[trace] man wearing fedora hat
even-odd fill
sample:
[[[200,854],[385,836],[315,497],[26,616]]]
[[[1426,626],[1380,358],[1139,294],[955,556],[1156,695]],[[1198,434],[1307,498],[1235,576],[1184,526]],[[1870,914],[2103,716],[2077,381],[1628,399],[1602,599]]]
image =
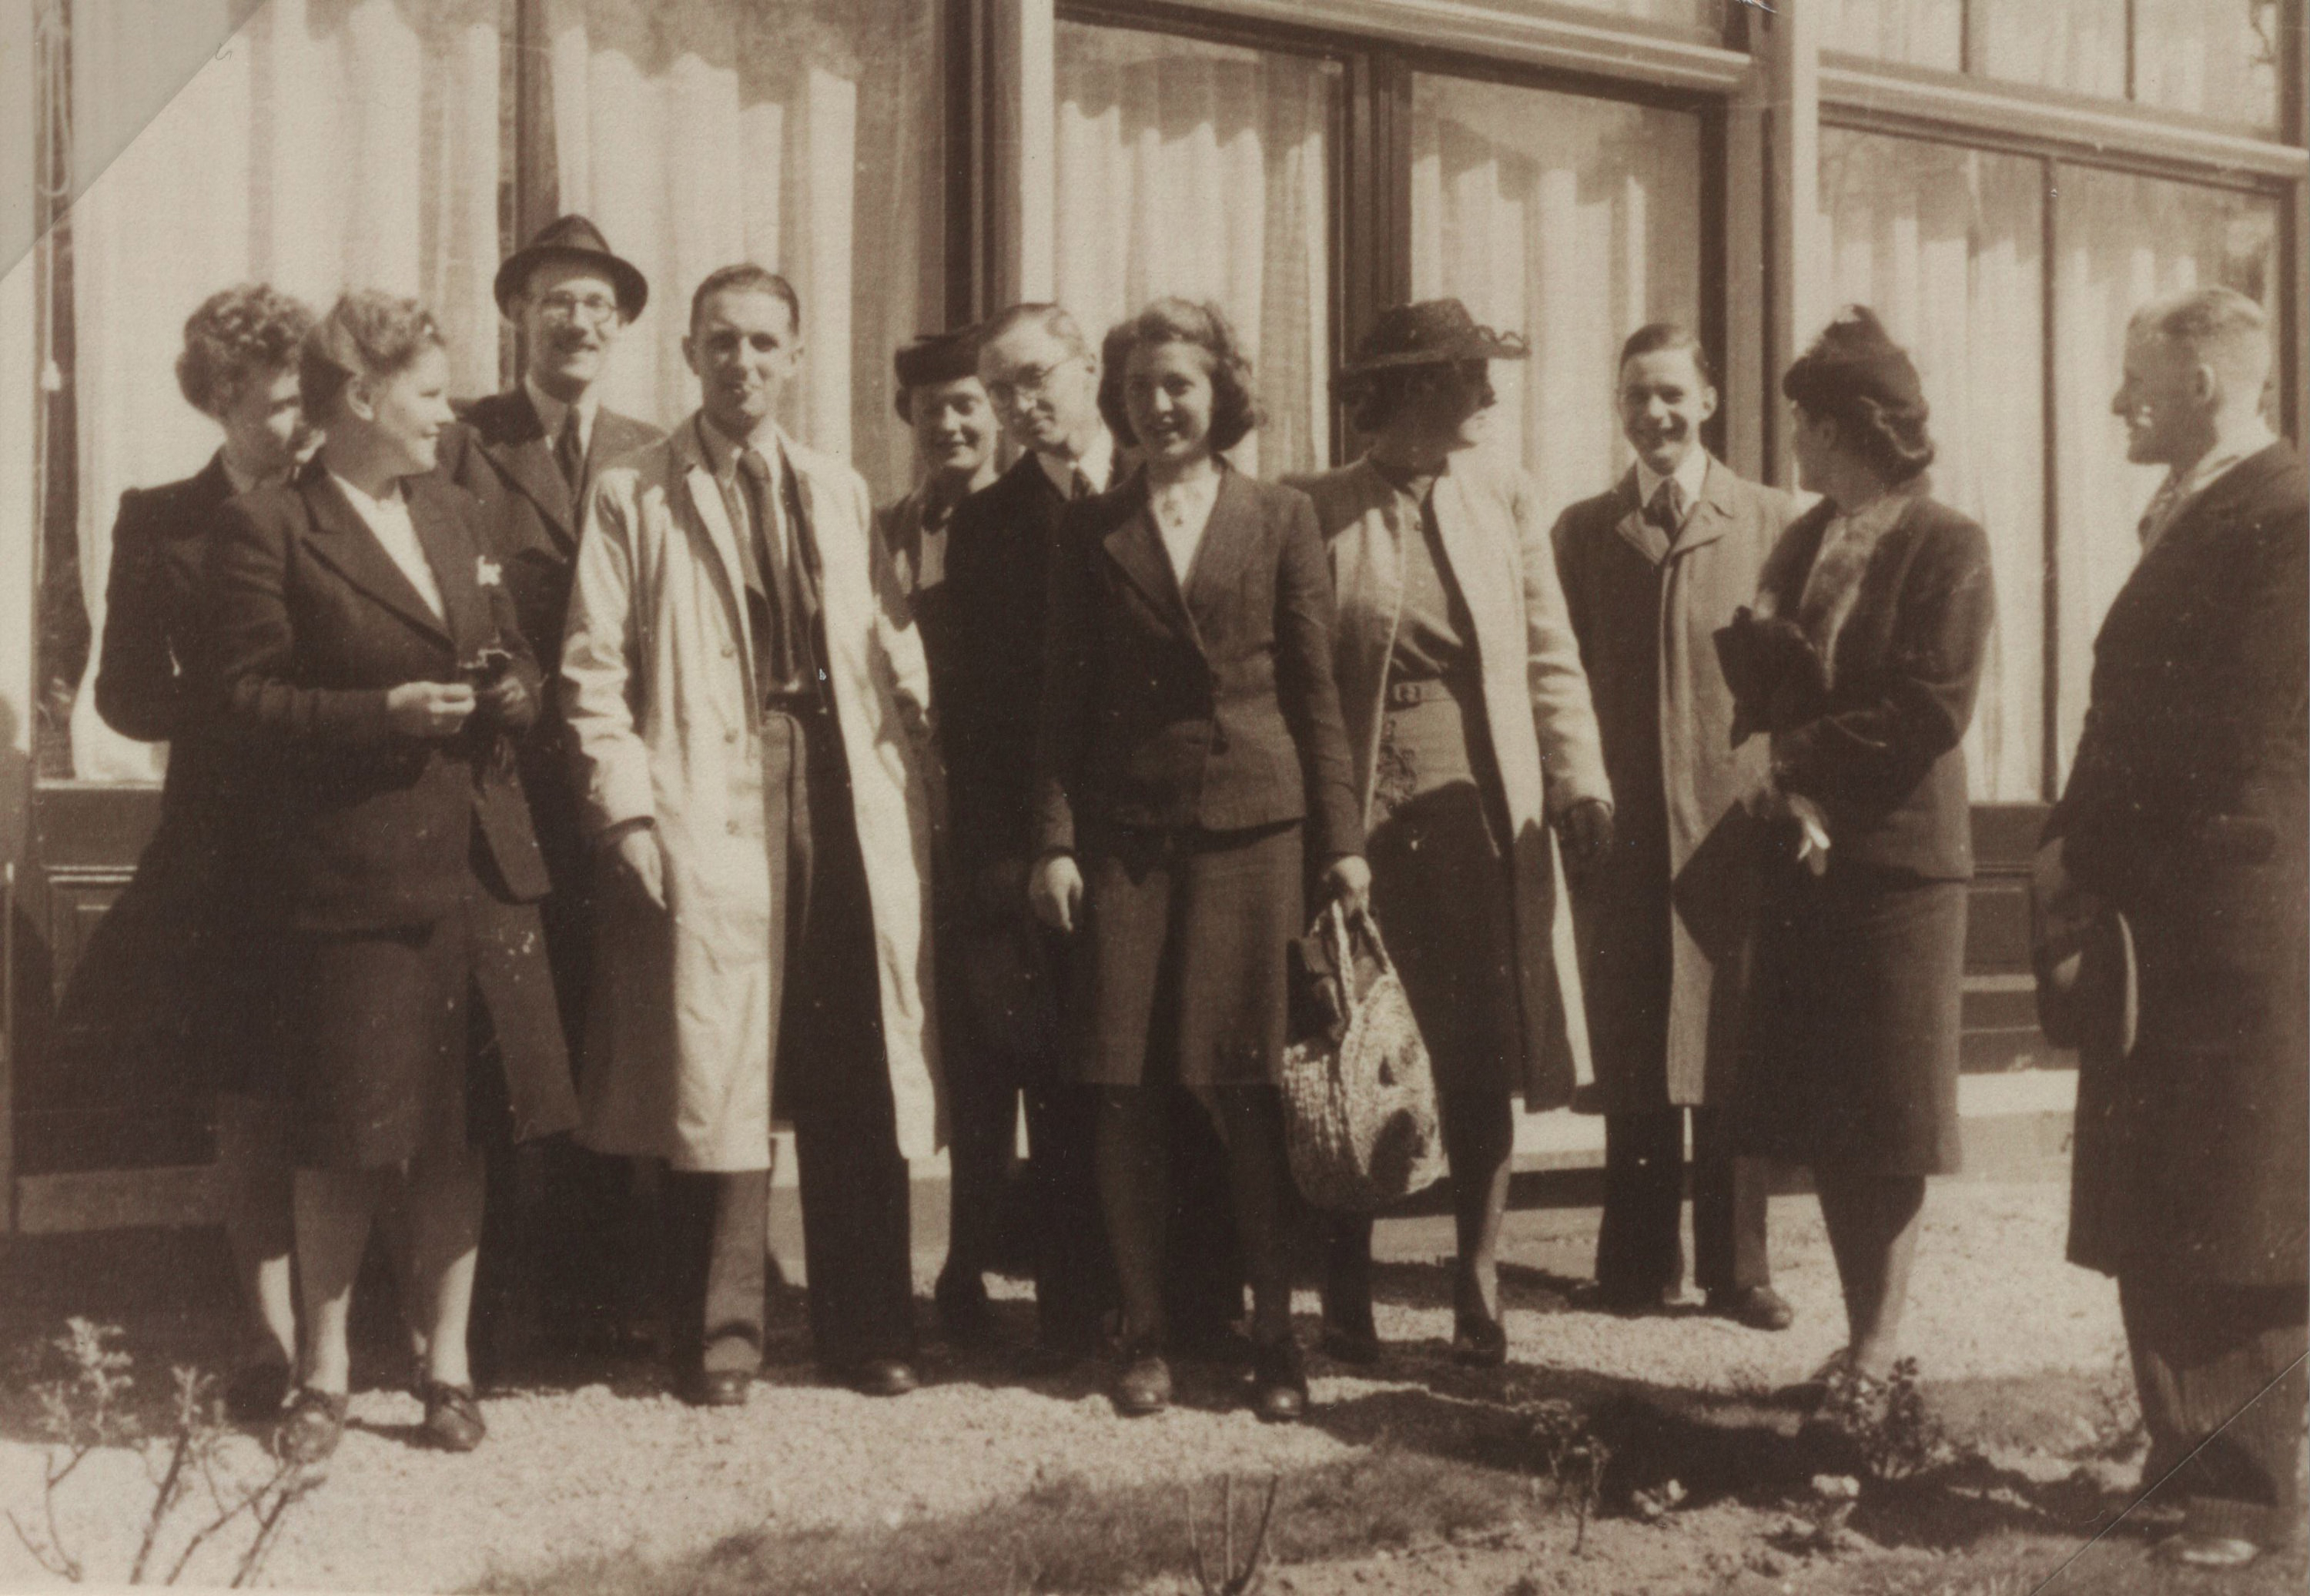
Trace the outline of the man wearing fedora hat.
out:
[[[524,377],[513,389],[465,403],[439,442],[439,472],[482,500],[488,552],[511,597],[524,635],[550,674],[559,655],[586,488],[605,464],[664,438],[660,428],[606,409],[599,388],[619,334],[644,310],[649,292],[642,273],[612,252],[590,220],[573,214],[552,221],[502,263],[492,285],[498,308],[520,330]],[[483,1357],[502,1359],[534,1329],[580,1344],[612,1340],[620,1275],[604,1254],[621,1222],[617,1198],[627,1171],[573,1147],[556,1147],[546,1176],[558,1189],[522,1222],[551,1232],[514,1239],[513,1180],[492,1182],[491,1228],[502,1238],[491,1253],[510,1271],[485,1283],[478,1314]],[[585,1020],[593,941],[589,849],[579,823],[567,727],[556,704],[549,701],[517,751],[552,890],[541,907],[549,959],[573,1060]]]

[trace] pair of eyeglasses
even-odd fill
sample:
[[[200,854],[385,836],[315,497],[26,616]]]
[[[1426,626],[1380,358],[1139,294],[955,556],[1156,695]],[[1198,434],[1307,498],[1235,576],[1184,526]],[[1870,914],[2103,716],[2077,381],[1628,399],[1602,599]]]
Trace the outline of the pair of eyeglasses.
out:
[[[596,326],[606,325],[618,316],[619,307],[615,299],[597,295],[580,296],[561,292],[544,295],[538,302],[541,312],[547,320],[563,323],[583,322]]]
[[[1048,366],[1024,368],[987,384],[986,390],[990,398],[997,403],[1006,403],[1017,399],[1039,397],[1045,394],[1051,380],[1059,371],[1084,358],[1079,355],[1072,355]]]

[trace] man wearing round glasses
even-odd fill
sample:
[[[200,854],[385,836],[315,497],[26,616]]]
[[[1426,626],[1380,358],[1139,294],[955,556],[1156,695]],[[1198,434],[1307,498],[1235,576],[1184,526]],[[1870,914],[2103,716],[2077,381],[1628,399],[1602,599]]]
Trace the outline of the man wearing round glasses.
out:
[[[612,348],[648,300],[642,272],[613,253],[590,220],[572,214],[551,222],[502,264],[492,284],[500,312],[519,329],[523,377],[513,389],[459,405],[460,421],[444,429],[439,441],[439,472],[482,501],[489,566],[483,578],[507,586],[525,636],[551,679],[560,652],[586,488],[607,464],[664,438],[661,428],[607,410],[599,393]],[[496,1201],[488,1219],[499,1240],[491,1253],[508,1268],[483,1284],[476,1310],[476,1356],[499,1364],[542,1331],[580,1347],[614,1341],[619,1293],[634,1271],[611,1263],[611,1237],[620,1231],[623,1166],[558,1144],[546,1176],[553,1189],[526,1219]],[[579,827],[565,723],[550,701],[518,750],[521,773],[553,889],[541,909],[563,1028],[576,1059],[586,1008],[592,941],[590,850]],[[491,1190],[511,1193],[517,1182],[496,1180]],[[514,1238],[508,1227],[538,1232]]]

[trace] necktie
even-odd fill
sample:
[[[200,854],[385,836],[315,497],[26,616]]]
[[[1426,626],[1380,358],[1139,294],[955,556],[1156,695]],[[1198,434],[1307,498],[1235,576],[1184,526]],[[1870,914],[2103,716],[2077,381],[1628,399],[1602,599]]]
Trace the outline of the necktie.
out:
[[[574,501],[581,493],[585,466],[585,453],[580,433],[580,417],[574,404],[566,411],[562,426],[557,437],[554,448],[554,458]]]
[[[743,553],[748,587],[759,604],[758,650],[765,690],[785,690],[800,681],[792,632],[796,614],[786,554],[771,518],[771,471],[766,457],[751,447],[740,453],[739,464],[750,524]]]
[[[2147,552],[2163,533],[2180,499],[2180,478],[2178,473],[2169,473],[2152,498],[2137,526],[2138,538],[2143,552]]]
[[[1072,470],[1069,497],[1071,500],[1079,500],[1090,496],[1096,490],[1088,475],[1078,464]]]
[[[1646,509],[1646,519],[1673,541],[1682,520],[1681,490],[1674,478],[1663,481],[1657,488]]]

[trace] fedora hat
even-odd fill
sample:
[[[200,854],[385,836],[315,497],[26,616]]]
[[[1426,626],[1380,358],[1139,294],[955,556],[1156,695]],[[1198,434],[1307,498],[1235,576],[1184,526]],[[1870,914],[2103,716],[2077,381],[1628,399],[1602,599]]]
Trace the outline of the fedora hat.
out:
[[[648,283],[639,269],[612,252],[600,231],[586,216],[570,214],[557,219],[543,227],[529,243],[506,258],[493,279],[493,294],[500,313],[512,319],[511,302],[525,287],[534,267],[550,260],[578,261],[603,270],[613,285],[621,317],[630,323],[641,313],[648,299]]]
[[[2103,1059],[2125,1060],[2133,1051],[2139,1026],[2138,967],[2131,926],[2122,913],[2106,909],[2081,923],[2042,936],[2032,953],[2040,1025],[2049,1042]]]
[[[1449,363],[1477,360],[1523,359],[1529,355],[1529,345],[1519,334],[1498,331],[1477,323],[1463,302],[1454,297],[1395,306],[1381,313],[1357,346],[1341,374],[1352,375],[1393,367]]]

